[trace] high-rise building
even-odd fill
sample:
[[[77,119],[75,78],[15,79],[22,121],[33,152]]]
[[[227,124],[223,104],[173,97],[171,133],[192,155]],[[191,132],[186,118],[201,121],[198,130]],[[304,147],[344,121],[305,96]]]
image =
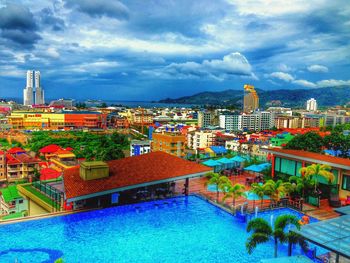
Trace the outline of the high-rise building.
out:
[[[243,111],[247,113],[249,113],[255,111],[259,108],[259,98],[254,86],[250,85],[244,85],[244,104]]]
[[[33,75],[33,71],[27,71],[26,78],[26,86],[24,90],[23,91],[23,104],[26,105],[30,105],[34,104],[33,91],[33,86],[34,80]]]
[[[41,105],[45,103],[44,96],[44,91],[41,86],[40,79],[40,73],[39,71],[35,71],[35,104],[37,105]]]
[[[317,111],[317,102],[314,98],[310,98],[312,99],[307,100],[306,106],[306,110],[309,111]]]
[[[26,105],[31,105],[35,104],[40,105],[45,103],[44,96],[44,91],[41,86],[40,83],[40,73],[41,72],[37,71],[28,70],[27,73],[26,78],[27,76],[26,83],[26,87],[23,91],[23,104]],[[34,91],[34,87],[35,85],[35,89]],[[35,97],[34,95],[35,92]]]

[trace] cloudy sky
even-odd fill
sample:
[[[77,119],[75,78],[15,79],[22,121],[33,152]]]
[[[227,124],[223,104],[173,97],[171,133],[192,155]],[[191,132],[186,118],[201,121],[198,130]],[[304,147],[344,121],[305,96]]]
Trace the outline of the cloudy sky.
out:
[[[21,97],[25,82],[25,72],[29,69],[41,70],[42,82],[47,98],[72,97],[77,99],[92,98],[122,100],[153,100],[169,97],[177,97],[208,90],[240,89],[246,82],[262,89],[275,89],[286,88],[293,89],[338,86],[350,83],[350,5],[348,0],[295,0],[291,1],[273,0],[134,0],[127,1],[99,0],[62,0],[50,1],[38,0],[6,1],[0,0],[0,97]]]

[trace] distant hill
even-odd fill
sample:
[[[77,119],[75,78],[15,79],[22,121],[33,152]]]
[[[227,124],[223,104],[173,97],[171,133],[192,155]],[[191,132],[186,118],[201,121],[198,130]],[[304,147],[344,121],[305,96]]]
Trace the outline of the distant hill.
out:
[[[300,89],[292,90],[288,89],[272,90],[265,90],[257,89],[260,101],[260,107],[276,106],[280,105],[286,107],[304,107],[307,99],[314,98],[317,100],[319,106],[327,106],[344,105],[350,102],[350,86],[341,86],[337,87],[332,87],[312,89]],[[195,94],[191,96],[187,96],[174,99],[169,98],[158,101],[161,103],[176,103],[185,104],[208,105],[229,105],[241,107],[243,103],[243,89],[239,90],[230,89],[229,90],[214,92],[203,92]]]

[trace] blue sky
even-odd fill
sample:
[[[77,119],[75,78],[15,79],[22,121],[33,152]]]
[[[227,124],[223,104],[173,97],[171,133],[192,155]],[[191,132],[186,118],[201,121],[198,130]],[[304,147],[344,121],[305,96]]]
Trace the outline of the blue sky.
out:
[[[348,0],[296,0],[292,1],[270,0],[147,0],[114,1],[108,0],[68,0],[46,1],[40,0],[0,1],[0,97],[21,97],[25,82],[26,69],[40,70],[42,75],[42,84],[48,98],[72,97],[77,99],[92,98],[119,100],[152,100],[189,95],[199,92],[242,88],[246,82],[262,89],[275,89],[326,88],[331,86],[350,85],[350,5]]]

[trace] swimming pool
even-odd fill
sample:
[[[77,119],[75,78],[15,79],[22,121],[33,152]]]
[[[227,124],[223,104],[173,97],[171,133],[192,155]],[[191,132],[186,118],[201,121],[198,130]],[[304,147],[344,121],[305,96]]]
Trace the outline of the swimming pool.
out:
[[[67,263],[74,262],[216,262],[259,262],[260,259],[273,257],[273,243],[271,242],[261,245],[249,256],[246,251],[245,244],[248,235],[245,230],[246,224],[241,223],[228,213],[195,196],[189,196],[149,202],[68,215],[5,225],[0,226],[0,258],[0,262],[30,262],[53,262],[54,258],[62,257]],[[287,256],[287,246],[279,246],[279,256]]]

